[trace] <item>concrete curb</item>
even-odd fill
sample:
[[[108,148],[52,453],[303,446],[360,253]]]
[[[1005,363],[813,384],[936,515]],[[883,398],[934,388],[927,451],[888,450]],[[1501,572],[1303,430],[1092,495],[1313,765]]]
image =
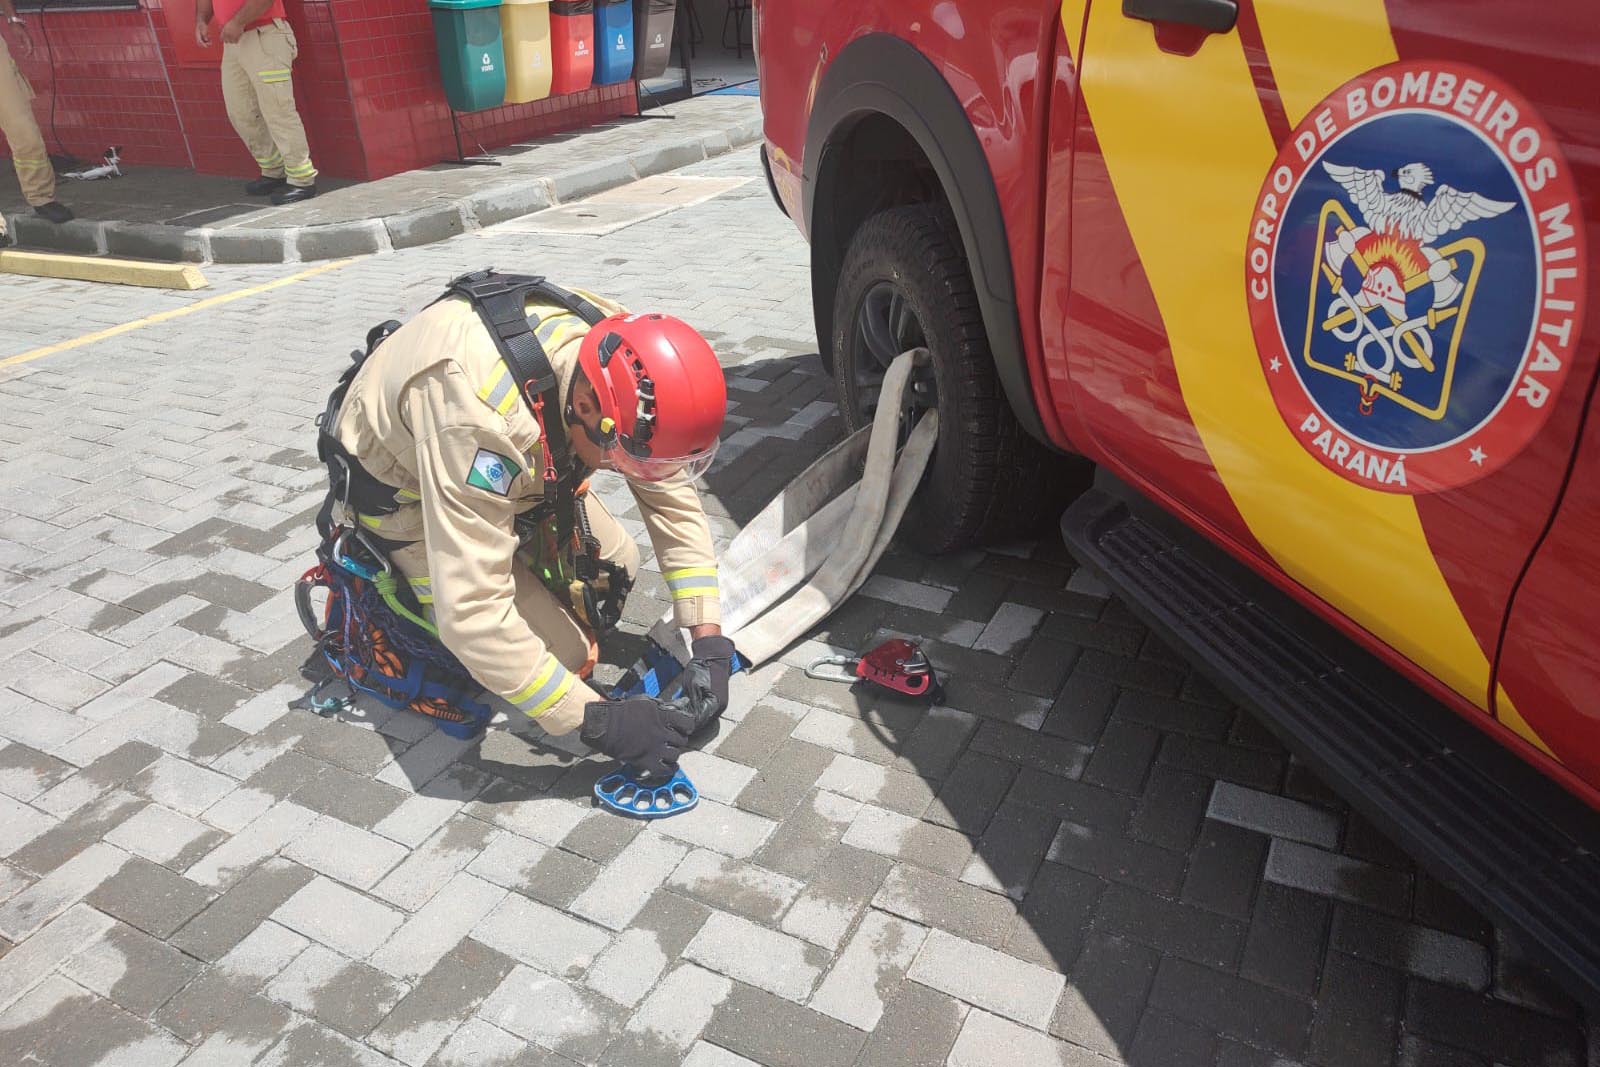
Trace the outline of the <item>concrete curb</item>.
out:
[[[488,186],[462,198],[388,216],[315,226],[293,227],[190,228],[160,224],[78,219],[60,227],[20,211],[5,218],[18,247],[93,255],[109,254],[164,262],[240,264],[310,262],[420,246],[476,230],[727,153],[762,138],[760,119],[749,119],[725,130],[641,150],[626,156],[590,162],[557,173]]]

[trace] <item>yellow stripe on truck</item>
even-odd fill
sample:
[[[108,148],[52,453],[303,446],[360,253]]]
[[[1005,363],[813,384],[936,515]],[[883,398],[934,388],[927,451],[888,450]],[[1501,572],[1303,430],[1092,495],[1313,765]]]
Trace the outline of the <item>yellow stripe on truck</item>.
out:
[[[1243,288],[1244,254],[1256,193],[1276,154],[1237,32],[1209,37],[1194,56],[1169,55],[1156,48],[1150,24],[1123,17],[1118,3],[1095,2],[1090,9],[1083,45],[1076,56],[1082,91],[1117,197],[1160,310],[1186,406],[1223,484],[1253,535],[1285,572],[1332,603],[1373,634],[1482,707],[1487,703],[1489,666],[1436,565],[1411,498],[1367,490],[1328,471],[1298,444],[1276,409],[1257,357]],[[1318,16],[1312,5],[1266,0],[1261,21],[1272,28],[1267,48],[1292,122],[1339,82],[1395,57],[1381,3],[1358,0]],[[1084,0],[1063,0],[1062,17],[1071,43],[1084,16]],[[1335,36],[1317,37],[1331,20],[1343,23],[1363,19]],[[1382,565],[1373,559],[1372,545],[1385,546]]]

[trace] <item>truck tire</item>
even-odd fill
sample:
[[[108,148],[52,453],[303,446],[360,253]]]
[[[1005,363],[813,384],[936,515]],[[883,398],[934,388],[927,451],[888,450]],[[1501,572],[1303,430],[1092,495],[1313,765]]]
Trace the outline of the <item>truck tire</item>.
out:
[[[999,383],[967,261],[952,219],[935,205],[913,205],[885,210],[866,219],[849,243],[836,290],[832,344],[835,397],[850,432],[870,423],[876,404],[876,387],[894,354],[925,343],[932,355],[932,368],[913,381],[911,422],[921,410],[937,406],[941,420],[938,441],[929,469],[901,527],[901,538],[920,551],[939,554],[979,544],[1027,538],[1054,524],[1070,498],[1089,485],[1089,465],[1084,459],[1053,454],[1021,429]]]

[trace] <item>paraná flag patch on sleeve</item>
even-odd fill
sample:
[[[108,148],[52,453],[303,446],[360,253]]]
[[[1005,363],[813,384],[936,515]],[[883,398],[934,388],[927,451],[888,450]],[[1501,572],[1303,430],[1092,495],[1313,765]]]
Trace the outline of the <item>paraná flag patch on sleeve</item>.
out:
[[[466,480],[467,485],[502,496],[508,496],[512,481],[521,470],[517,464],[503,456],[484,449],[478,449]]]

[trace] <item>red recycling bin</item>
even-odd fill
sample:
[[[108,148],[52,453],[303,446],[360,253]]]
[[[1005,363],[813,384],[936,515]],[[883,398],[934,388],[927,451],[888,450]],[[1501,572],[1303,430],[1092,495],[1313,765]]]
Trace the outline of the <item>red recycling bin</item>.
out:
[[[552,0],[550,8],[550,27],[552,62],[552,77],[551,94],[556,95],[575,93],[591,86],[594,69],[594,0]]]

